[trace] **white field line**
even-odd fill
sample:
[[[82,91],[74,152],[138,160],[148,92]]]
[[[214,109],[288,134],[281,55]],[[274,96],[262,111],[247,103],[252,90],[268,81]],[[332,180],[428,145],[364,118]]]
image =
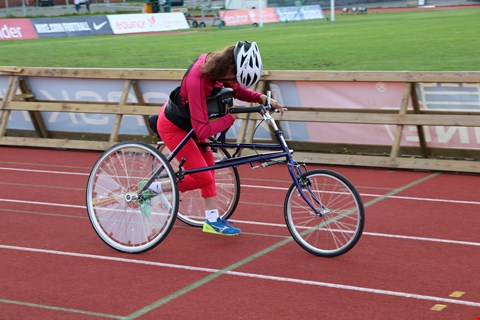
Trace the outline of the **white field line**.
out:
[[[461,305],[480,308],[480,302],[468,301],[456,299],[451,299],[433,296],[379,289],[325,282],[282,277],[272,276],[267,275],[250,273],[231,271],[226,271],[225,274],[242,277],[266,280],[272,281],[293,283],[314,286],[325,287],[343,290],[360,292],[405,298],[410,299],[424,300],[457,305]],[[84,259],[91,259],[145,265],[156,267],[168,268],[211,273],[221,272],[223,270],[217,269],[207,268],[184,265],[173,264],[150,261],[123,258],[70,252],[23,247],[3,245],[0,245],[0,249],[21,251],[55,255],[83,258]]]

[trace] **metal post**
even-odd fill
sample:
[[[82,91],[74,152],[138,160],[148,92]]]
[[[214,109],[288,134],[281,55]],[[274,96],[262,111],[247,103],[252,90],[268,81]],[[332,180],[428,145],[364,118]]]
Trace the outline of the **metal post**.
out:
[[[331,9],[330,7],[331,12],[330,21],[334,21],[335,19],[335,0],[330,0],[330,5]]]
[[[259,0],[258,11],[259,9],[259,27],[263,27],[263,0]]]

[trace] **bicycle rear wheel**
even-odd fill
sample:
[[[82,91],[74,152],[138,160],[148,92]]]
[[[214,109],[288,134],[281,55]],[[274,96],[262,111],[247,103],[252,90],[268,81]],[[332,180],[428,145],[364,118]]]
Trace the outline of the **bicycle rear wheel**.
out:
[[[326,170],[315,170],[304,173],[301,178],[305,183],[302,189],[308,200],[317,207],[321,214],[315,213],[300,194],[294,182],[287,193],[284,205],[285,220],[290,233],[297,243],[303,248],[314,255],[328,257],[340,256],[353,248],[360,238],[364,227],[364,208],[360,196],[353,186],[346,178],[335,172]]]
[[[214,170],[217,194],[216,198],[220,217],[224,219],[229,219],[237,207],[240,195],[240,183],[238,171],[236,167],[228,167],[220,169]],[[199,189],[180,193],[180,200],[177,218],[187,224],[196,227],[202,227],[205,220],[205,204]],[[226,149],[220,148],[216,148],[212,150],[216,162],[226,158],[232,158]],[[169,162],[176,173],[178,169],[178,162],[175,158]],[[164,145],[160,145],[159,149],[165,156],[171,152]]]
[[[89,176],[86,193],[87,207],[90,221],[95,231],[106,244],[119,251],[130,253],[138,253],[146,251],[155,247],[166,237],[173,226],[178,208],[178,188],[172,168],[164,156],[151,146],[140,142],[122,142],[111,147],[97,160]],[[144,201],[140,193],[139,183],[148,181],[159,168],[161,172],[156,181],[171,184],[171,191],[156,195]]]

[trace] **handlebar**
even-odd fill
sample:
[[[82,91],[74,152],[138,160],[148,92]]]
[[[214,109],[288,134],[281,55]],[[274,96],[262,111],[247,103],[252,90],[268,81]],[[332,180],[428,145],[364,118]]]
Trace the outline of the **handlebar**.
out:
[[[231,107],[228,109],[228,113],[234,114],[243,113],[248,113],[259,112],[266,107],[259,105],[261,106],[247,107]]]
[[[264,105],[255,106],[251,107],[231,107],[228,109],[228,113],[234,114],[245,113],[249,113],[258,112],[267,111],[272,109],[276,112],[278,112],[278,110],[273,108],[270,104],[271,93],[269,90],[267,93],[267,98]]]

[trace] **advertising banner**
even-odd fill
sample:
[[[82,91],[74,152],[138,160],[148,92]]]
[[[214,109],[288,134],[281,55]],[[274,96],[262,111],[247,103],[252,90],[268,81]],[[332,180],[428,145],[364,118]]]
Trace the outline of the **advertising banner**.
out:
[[[307,6],[303,6],[300,8],[300,12],[301,20],[321,19],[324,19],[325,17],[321,8],[320,5],[311,5]]]
[[[321,8],[320,5],[312,5],[310,6],[299,6],[283,7],[279,7],[275,8],[276,13],[278,16],[278,20],[282,22],[294,21],[316,19],[324,19],[325,17]]]
[[[30,88],[37,99],[49,101],[79,101],[97,103],[107,102],[112,103],[120,103],[125,80],[115,79],[71,79],[36,77],[29,77],[29,84]],[[56,131],[96,133],[102,133],[107,134],[111,133],[116,119],[116,115],[110,114],[78,113],[63,112],[40,112],[45,123],[47,130]],[[152,115],[158,113],[161,105],[168,101],[170,92],[179,85],[179,81],[167,81],[143,80],[137,82],[143,98],[146,103],[160,105],[152,108]],[[142,116],[128,115],[123,117],[120,129],[120,134],[144,135],[148,133]],[[8,129],[32,130],[33,126],[28,111],[13,111],[9,116]],[[127,102],[132,103],[138,103],[135,94],[131,88]],[[8,78],[0,76],[0,88],[6,87]],[[4,97],[6,92],[0,89],[0,99]]]
[[[70,37],[85,36],[100,35],[113,34],[112,30],[110,27],[109,22],[106,16],[87,16],[83,17],[55,18],[37,18],[31,19],[39,38],[49,38]]]
[[[176,12],[172,13],[142,14],[133,14],[111,15],[107,16],[114,34],[142,33],[149,32],[156,32],[189,29],[189,25],[186,20],[185,15],[181,12]]]
[[[0,19],[0,40],[12,40],[29,39],[33,39],[38,37],[31,22],[30,19]]]
[[[278,22],[279,20],[274,8],[265,8],[260,11],[260,9],[238,10],[224,11],[220,11],[220,18],[224,21],[226,26],[232,26],[250,24],[258,24],[262,21],[264,23]],[[260,18],[260,14],[263,16]]]
[[[283,81],[270,83],[273,97],[293,111],[297,107],[330,108],[336,109],[351,108],[362,110],[369,109],[388,109],[398,111],[402,102],[405,83],[365,82],[361,83],[343,82],[324,82]],[[309,122],[295,123],[286,123],[283,129],[290,133],[292,139],[311,142],[380,145],[390,145],[394,139],[396,125],[381,125]],[[437,84],[422,84],[417,88],[421,110],[480,110],[480,84],[474,84],[448,85],[444,86]],[[480,149],[480,124],[479,127],[439,126],[424,126],[424,130],[426,141],[431,147]],[[401,146],[418,146],[419,138],[416,126],[405,126],[403,133]],[[410,101],[408,108],[411,112],[413,108]]]
[[[278,16],[279,22],[297,21],[301,20],[301,15],[300,8],[302,7],[295,7],[291,6],[293,7],[279,7],[275,8],[275,10]]]
[[[293,111],[297,108],[340,109],[376,110],[381,109],[390,110],[397,113],[402,103],[406,82],[321,82],[299,81],[272,81],[269,86],[275,99]],[[341,144],[379,145],[390,146],[395,139],[396,125],[377,124],[324,123],[312,121],[291,121],[281,120],[280,124],[285,137],[289,140],[324,143]],[[34,96],[39,100],[52,101],[72,101],[120,103],[125,83],[125,79],[71,79],[36,77],[29,77],[28,82]],[[421,110],[437,110],[476,111],[480,110],[480,84],[452,84],[420,83],[417,87],[418,102]],[[40,112],[48,130],[60,131],[102,133],[111,134],[116,115],[106,114],[59,112]],[[424,126],[425,139],[429,147],[446,148],[464,148],[480,150],[480,124],[475,127],[447,126]],[[170,93],[180,82],[171,80],[137,80],[143,101],[152,105],[152,115],[157,113],[161,105],[167,101]],[[127,115],[122,119],[120,134],[147,134],[144,121],[141,116]],[[33,129],[29,113],[25,111],[14,111],[10,114],[7,127],[11,129],[29,130]],[[404,126],[401,146],[418,146],[419,138],[416,125]],[[270,134],[266,125],[256,128],[255,139],[269,138]],[[0,76],[0,98],[5,98],[9,76]],[[240,123],[238,121],[229,131],[228,137],[235,137],[238,132]],[[134,90],[130,88],[127,103],[138,103]],[[408,106],[409,112],[414,112],[410,101]]]
[[[243,9],[248,8],[263,7],[267,7],[267,0],[227,0],[229,1],[225,1],[225,9],[231,10],[236,9],[240,10]]]

